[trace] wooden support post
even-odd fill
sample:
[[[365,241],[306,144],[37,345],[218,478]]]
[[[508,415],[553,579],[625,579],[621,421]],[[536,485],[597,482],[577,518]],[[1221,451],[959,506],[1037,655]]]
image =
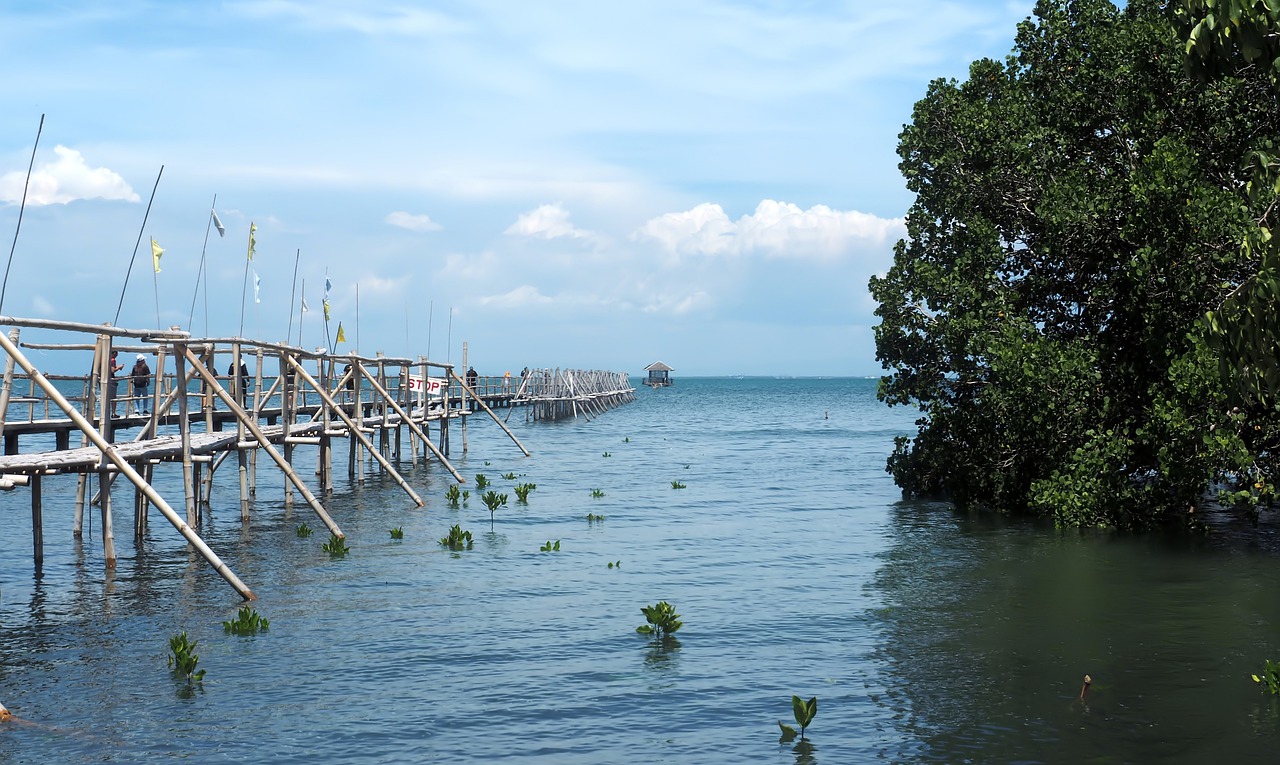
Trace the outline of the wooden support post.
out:
[[[3,433],[7,418],[7,412],[11,396],[15,365],[14,359],[10,357],[6,361],[2,387],[0,387],[0,433]],[[10,343],[17,345],[20,335],[20,329],[14,326],[9,333]]]
[[[293,382],[294,376],[291,372],[287,372],[286,352],[281,351],[278,362],[280,373],[277,383],[281,386],[281,415],[282,449],[285,460],[292,468],[293,462],[294,445],[290,440],[290,432],[294,423],[295,389]],[[287,479],[284,483],[284,497],[286,509],[291,508],[293,503],[293,493],[291,484]]]
[[[32,525],[34,565],[37,572],[42,569],[43,559],[42,499],[41,473],[36,472],[31,474],[30,479]],[[11,333],[9,337],[13,338],[15,333]]]
[[[108,459],[104,450],[102,462],[98,470],[101,517],[101,530],[102,534],[105,566],[109,570],[114,569],[116,565],[110,495],[110,488],[111,484],[109,472],[106,466]]]
[[[464,415],[461,422],[462,450],[465,456],[468,450],[467,429],[467,419]],[[462,404],[461,408],[465,414],[469,409],[469,404],[467,398],[467,394],[471,389],[464,383],[462,386],[460,397]],[[468,361],[468,343],[463,341],[462,350],[462,365],[464,369],[469,370]]]
[[[188,393],[188,384],[185,355],[188,347],[184,344],[176,344],[175,349],[175,385],[178,396],[179,428],[182,456],[182,466],[186,519],[188,524],[193,525],[198,524],[197,499],[198,484],[194,476],[194,465],[192,460],[190,435],[191,427],[189,416]]]
[[[510,430],[484,402],[482,398],[476,396],[475,399],[478,404],[509,437],[522,452],[526,456],[530,456],[530,452],[525,448]],[[464,380],[458,377],[452,369],[449,371],[462,387],[464,391],[469,390]],[[465,433],[465,419],[464,417],[463,428]]]
[[[279,467],[293,483],[332,534],[339,537],[344,537],[342,531],[292,468],[270,442],[258,426],[229,394],[211,378],[209,370],[187,349],[186,356],[194,371],[213,386],[215,394],[219,396],[237,418],[238,423],[243,425],[250,431],[260,447],[268,453]]]
[[[444,454],[437,450],[426,435],[409,416],[407,412],[392,401],[386,390],[374,384],[374,390],[387,400],[396,412],[415,434],[422,438],[425,444],[460,484],[466,482],[462,475],[449,463]]]
[[[254,374],[255,378],[253,407],[254,419],[257,420],[265,402],[262,395],[262,368],[264,352],[262,347],[256,347],[256,365]],[[249,492],[251,497],[256,497],[256,459],[258,453],[256,449],[249,454]]]
[[[349,417],[341,408],[335,406],[333,410],[348,428],[351,436],[359,440],[362,446],[374,455],[382,467],[414,501],[420,507],[425,504],[414,490],[407,483],[399,473],[377,452],[354,420]],[[300,365],[294,362],[293,367],[304,380],[315,389],[324,398],[330,397],[329,391],[318,384]],[[360,365],[357,360],[356,366]]]

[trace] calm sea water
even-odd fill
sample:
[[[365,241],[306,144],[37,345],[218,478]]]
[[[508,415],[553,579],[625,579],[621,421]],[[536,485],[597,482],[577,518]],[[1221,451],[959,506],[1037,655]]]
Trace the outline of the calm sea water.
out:
[[[70,536],[74,478],[46,479],[44,572],[38,579],[31,565],[28,493],[21,489],[0,497],[0,699],[23,719],[0,726],[0,763],[162,762],[528,762],[532,763],[1197,762],[1272,758],[1280,743],[1280,705],[1249,680],[1267,658],[1280,659],[1280,563],[1275,526],[1242,530],[1224,519],[1208,540],[1069,533],[957,514],[944,506],[904,502],[882,467],[895,435],[911,430],[912,412],[880,407],[867,380],[684,379],[591,421],[528,424],[515,412],[512,429],[533,454],[526,459],[491,422],[472,421],[467,455],[455,430],[453,459],[465,475],[484,473],[512,498],[493,520],[477,497],[455,511],[443,499],[449,476],[435,465],[405,470],[428,504],[420,509],[376,471],[361,485],[340,481],[326,505],[347,534],[352,554],[336,561],[320,550],[324,536],[296,537],[299,522],[323,528],[304,505],[285,511],[281,477],[263,456],[252,521],[241,524],[233,470],[222,472],[202,535],[260,598],[253,606],[272,622],[270,632],[246,639],[222,633],[240,600],[155,511],[145,539],[131,539],[128,494],[117,494],[117,571],[106,575],[97,531],[80,546]],[[642,606],[666,599],[684,616],[677,646],[658,647],[635,633]],[[191,690],[166,669],[167,638],[184,629],[196,640],[205,681]],[[791,694],[820,698],[808,749],[778,742],[777,720],[791,721]],[[437,542],[455,522],[474,532],[474,550],[451,554]],[[179,469],[166,466],[157,482],[180,505]],[[537,483],[526,507],[509,490],[517,482]],[[1085,672],[1096,680],[1085,704],[1077,698]],[[559,539],[559,553],[537,549]]]

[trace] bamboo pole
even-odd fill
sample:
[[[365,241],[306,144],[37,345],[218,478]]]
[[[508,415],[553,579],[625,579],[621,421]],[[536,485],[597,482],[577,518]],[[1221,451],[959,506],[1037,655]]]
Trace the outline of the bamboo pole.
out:
[[[248,428],[261,447],[268,453],[280,468],[293,483],[332,534],[341,538],[345,536],[317,499],[284,458],[272,445],[255,422],[250,421],[246,414],[225,390],[211,376],[209,371],[188,348],[185,355],[193,370],[212,387],[213,392],[227,405],[240,422]]]
[[[37,572],[42,569],[43,559],[43,533],[42,510],[42,495],[41,474],[38,472],[31,474],[29,483],[31,496],[33,546],[34,565]]]
[[[194,524],[198,522],[196,506],[196,497],[194,481],[194,468],[191,451],[189,409],[187,393],[188,384],[185,366],[186,345],[179,344],[175,346],[175,382],[179,411],[179,429],[182,453],[182,467],[186,515],[188,524]]]
[[[6,362],[2,387],[0,387],[0,436],[2,436],[7,419],[7,412],[11,395],[15,365],[14,359],[10,356]],[[20,335],[20,329],[14,326],[9,333],[9,340],[16,345]]]
[[[480,406],[493,420],[510,438],[525,456],[530,456],[530,452],[525,448],[514,434],[497,416],[479,396],[474,396],[474,391],[472,393],[476,401]],[[466,383],[451,369],[449,372],[459,383],[462,387],[464,391],[470,390]],[[465,420],[464,418],[463,427],[465,433]]]
[[[255,596],[203,541],[173,510],[168,504],[117,452],[89,422],[65,398],[21,353],[5,336],[0,336],[0,346],[13,357],[24,370],[94,444],[113,465],[123,473],[136,485],[143,484],[150,500],[226,581],[231,584],[245,600],[254,600]]]
[[[346,424],[350,436],[359,439],[361,445],[373,454],[382,467],[415,502],[420,507],[425,504],[399,473],[374,449],[372,444],[360,429],[356,422],[351,419],[342,408],[336,406],[325,389],[312,378],[301,365],[291,360],[291,364],[305,382],[316,388],[318,393],[324,398],[329,398],[328,403],[334,407],[333,411]],[[359,362],[355,362],[353,369],[357,366]]]
[[[433,445],[427,436],[412,419],[406,411],[393,402],[390,403],[394,410],[418,437],[422,439],[425,444],[459,483],[466,483],[465,479],[448,460],[442,452]],[[387,391],[374,383],[374,388],[379,394],[390,401]]]

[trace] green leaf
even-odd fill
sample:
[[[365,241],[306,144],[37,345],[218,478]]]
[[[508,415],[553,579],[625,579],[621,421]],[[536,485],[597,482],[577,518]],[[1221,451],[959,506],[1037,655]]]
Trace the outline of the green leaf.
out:
[[[781,733],[780,743],[786,743],[792,741],[798,734],[797,730],[790,726],[783,724],[780,720],[778,723]]]

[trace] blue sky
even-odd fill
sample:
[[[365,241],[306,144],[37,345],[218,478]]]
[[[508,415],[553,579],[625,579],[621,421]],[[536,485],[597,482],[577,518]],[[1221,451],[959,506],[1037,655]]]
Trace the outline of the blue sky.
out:
[[[868,277],[887,268],[911,198],[897,172],[896,137],[932,78],[964,76],[972,59],[1005,56],[1032,3],[973,0],[911,4],[844,2],[361,2],[270,0],[196,2],[119,0],[101,2],[15,2],[0,7],[0,241],[10,245],[40,114],[46,117],[2,313],[90,322],[112,320],[155,178],[164,167],[118,324],[153,328],[159,322],[221,337],[239,333],[247,238],[254,221],[261,303],[254,303],[251,274],[242,334],[276,342],[287,335],[295,255],[308,302],[302,344],[324,344],[319,302],[326,271],[333,284],[331,335],[341,320],[353,351],[359,291],[359,350],[460,362],[462,341],[481,373],[550,366],[632,371],[660,358],[682,374],[876,375]],[[213,195],[227,235],[207,240],[209,311],[191,305]],[[154,287],[148,238],[166,248]]]

